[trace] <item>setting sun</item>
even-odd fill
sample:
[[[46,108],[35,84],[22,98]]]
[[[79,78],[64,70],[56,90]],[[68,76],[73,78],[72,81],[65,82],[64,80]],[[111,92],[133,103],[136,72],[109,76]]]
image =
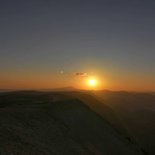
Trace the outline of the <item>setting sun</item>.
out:
[[[92,87],[95,87],[97,84],[97,80],[95,79],[88,79],[88,85]]]

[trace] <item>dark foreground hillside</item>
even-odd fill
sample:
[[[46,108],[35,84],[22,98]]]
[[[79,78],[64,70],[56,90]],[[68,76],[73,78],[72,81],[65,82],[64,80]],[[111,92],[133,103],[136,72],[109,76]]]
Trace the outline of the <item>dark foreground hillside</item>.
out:
[[[133,143],[133,142],[126,138],[105,120],[92,110],[80,100],[61,93],[48,93],[26,92],[15,92],[13,93],[4,93],[0,94],[0,154],[5,155],[73,155],[142,155],[146,153]]]

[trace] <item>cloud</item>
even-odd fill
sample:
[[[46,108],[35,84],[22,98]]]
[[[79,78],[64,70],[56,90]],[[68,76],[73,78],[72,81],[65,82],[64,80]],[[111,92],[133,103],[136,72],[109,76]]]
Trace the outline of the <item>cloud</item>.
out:
[[[74,76],[84,77],[88,76],[88,73],[84,72],[76,72],[75,71]]]

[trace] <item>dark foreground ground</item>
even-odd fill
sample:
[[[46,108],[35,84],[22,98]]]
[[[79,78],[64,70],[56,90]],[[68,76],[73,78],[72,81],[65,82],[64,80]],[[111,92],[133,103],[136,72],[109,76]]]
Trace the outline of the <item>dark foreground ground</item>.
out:
[[[95,92],[45,92],[21,91],[23,92],[0,93],[0,155],[155,155],[155,95],[147,93],[138,93],[116,92],[105,91]]]

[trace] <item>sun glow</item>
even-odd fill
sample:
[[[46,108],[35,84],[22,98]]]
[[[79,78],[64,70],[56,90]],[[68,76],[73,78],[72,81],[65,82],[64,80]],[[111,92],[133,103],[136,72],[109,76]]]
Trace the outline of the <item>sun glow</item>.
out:
[[[96,87],[98,82],[97,81],[95,78],[90,78],[92,79],[88,79],[88,85],[91,87]]]

